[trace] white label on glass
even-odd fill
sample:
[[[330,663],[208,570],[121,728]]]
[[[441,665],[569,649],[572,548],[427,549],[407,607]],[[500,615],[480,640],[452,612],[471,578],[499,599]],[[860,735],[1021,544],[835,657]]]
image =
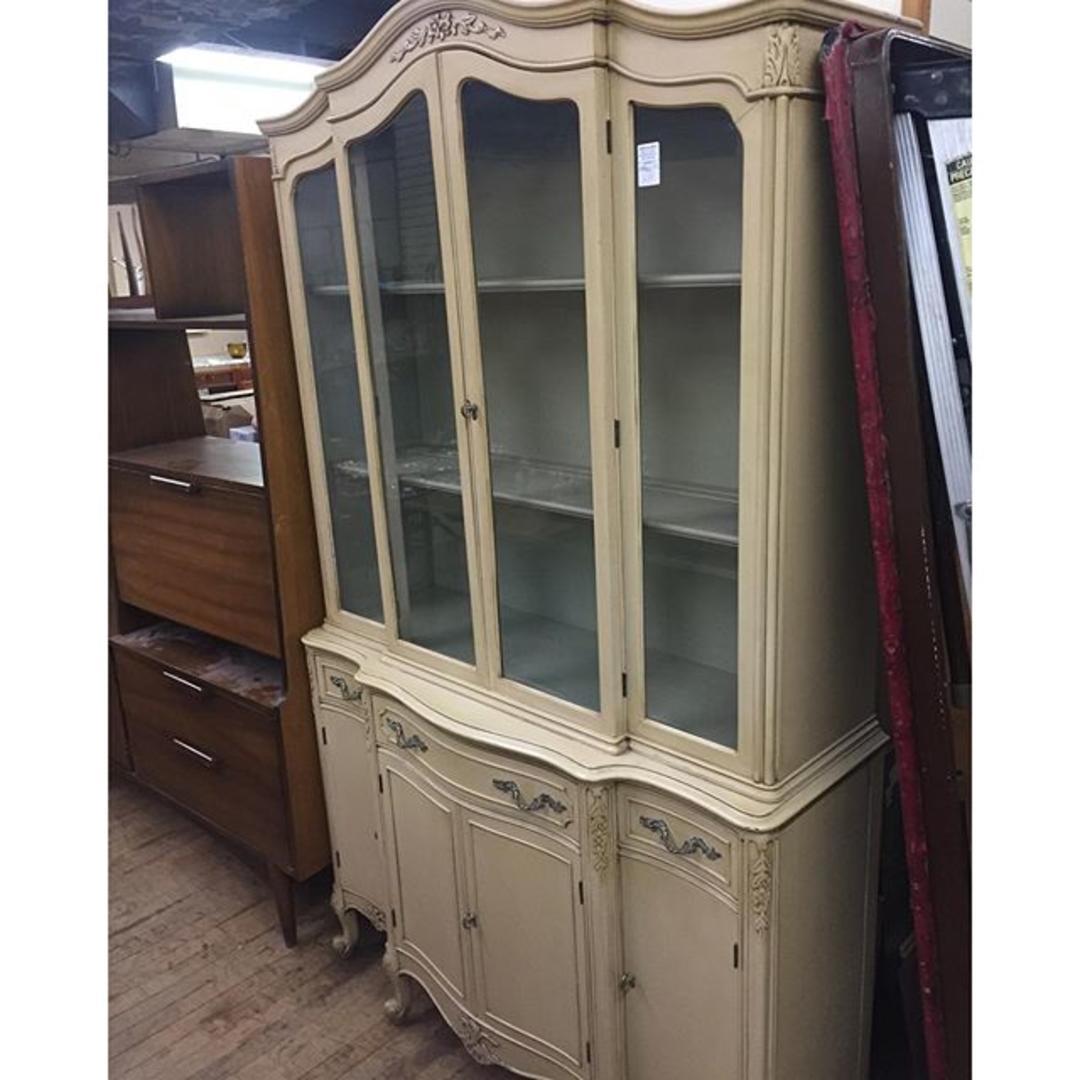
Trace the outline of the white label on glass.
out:
[[[660,142],[655,142],[637,144],[637,181],[638,187],[645,187],[658,186],[660,182]]]

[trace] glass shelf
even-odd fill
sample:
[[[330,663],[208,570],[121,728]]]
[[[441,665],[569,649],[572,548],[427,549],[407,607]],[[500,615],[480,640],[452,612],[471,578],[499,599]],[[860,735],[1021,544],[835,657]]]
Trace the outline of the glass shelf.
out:
[[[659,532],[737,547],[738,503],[734,494],[658,483],[645,483],[643,513],[645,525]],[[581,518],[592,518],[590,478],[586,471],[501,455],[491,455],[493,497],[499,501]],[[457,450],[443,447],[414,448],[397,455],[398,481],[421,489],[457,494],[462,491]],[[342,474],[354,479],[367,479],[367,465],[358,461],[344,461],[335,466]]]
[[[480,293],[550,292],[573,292],[585,290],[584,278],[504,278],[477,281],[477,288]],[[444,283],[421,281],[383,281],[379,283],[379,292],[390,295],[442,295],[445,290]],[[313,291],[321,295],[348,296],[348,286],[343,284],[317,286]]]
[[[686,273],[640,274],[638,280],[639,287],[646,289],[675,289],[737,287],[741,286],[741,272],[711,272],[709,273]]]
[[[735,746],[737,734],[737,676],[713,665],[706,665],[676,654],[655,649],[646,649],[646,663],[649,680],[649,718],[688,733],[727,746]]]

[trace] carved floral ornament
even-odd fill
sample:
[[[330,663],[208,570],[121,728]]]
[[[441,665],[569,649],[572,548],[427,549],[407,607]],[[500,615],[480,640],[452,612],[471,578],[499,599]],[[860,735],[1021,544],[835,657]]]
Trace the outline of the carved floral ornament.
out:
[[[750,869],[750,895],[753,929],[760,935],[769,929],[772,897],[772,884],[773,876],[771,843],[754,842],[751,847],[752,857]]]
[[[506,30],[500,25],[493,23],[474,13],[445,10],[436,13],[411,29],[400,45],[390,53],[391,63],[398,63],[415,50],[453,38],[476,36],[482,36],[492,40],[497,40],[506,36]]]
[[[485,1065],[500,1064],[498,1053],[499,1041],[491,1035],[472,1018],[465,1016],[460,1019],[454,1027],[465,1048],[478,1064]]]
[[[801,83],[801,76],[798,31],[797,27],[787,23],[783,23],[770,29],[764,61],[763,88],[799,86]]]
[[[588,828],[594,869],[599,876],[603,877],[610,865],[612,848],[611,831],[609,816],[609,787],[594,787],[587,789],[588,811]]]

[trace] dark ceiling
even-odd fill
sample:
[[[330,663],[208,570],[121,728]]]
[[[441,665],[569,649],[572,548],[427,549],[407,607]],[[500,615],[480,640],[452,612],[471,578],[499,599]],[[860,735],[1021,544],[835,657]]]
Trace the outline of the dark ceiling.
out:
[[[390,0],[109,0],[109,56],[111,65],[128,60],[151,60],[174,47],[199,42],[212,42],[337,60],[351,50],[391,4]]]

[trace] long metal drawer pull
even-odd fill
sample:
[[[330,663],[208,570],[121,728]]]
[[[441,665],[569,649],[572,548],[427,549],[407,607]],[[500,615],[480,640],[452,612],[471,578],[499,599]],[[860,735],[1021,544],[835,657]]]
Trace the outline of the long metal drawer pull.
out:
[[[168,679],[187,688],[199,694],[203,694],[203,687],[189,680],[168,671],[162,670],[161,674]]]
[[[425,753],[428,749],[427,745],[418,735],[413,734],[406,737],[401,723],[391,717],[386,717],[385,722],[388,729],[393,733],[396,745],[400,748],[410,750],[417,750]]]
[[[557,814],[561,814],[567,812],[567,807],[547,793],[542,793],[526,803],[519,787],[513,780],[493,779],[493,785],[496,790],[509,795],[514,804],[521,810],[527,812],[536,812],[548,809]]]
[[[153,483],[169,486],[188,494],[192,494],[196,491],[196,487],[193,483],[169,477],[156,474],[149,474],[149,480]]]
[[[202,764],[206,767],[213,767],[216,763],[216,758],[183,741],[183,740],[174,737],[171,742],[178,748],[195,757]]]
[[[699,836],[692,836],[680,845],[676,844],[669,826],[663,819],[640,816],[641,825],[658,835],[663,845],[668,852],[680,856],[688,856],[699,852],[711,861],[719,860],[723,855]]]
[[[344,677],[337,675],[331,675],[329,678],[330,683],[340,691],[343,700],[348,701],[354,701],[359,700],[362,696],[362,687],[351,688]]]

